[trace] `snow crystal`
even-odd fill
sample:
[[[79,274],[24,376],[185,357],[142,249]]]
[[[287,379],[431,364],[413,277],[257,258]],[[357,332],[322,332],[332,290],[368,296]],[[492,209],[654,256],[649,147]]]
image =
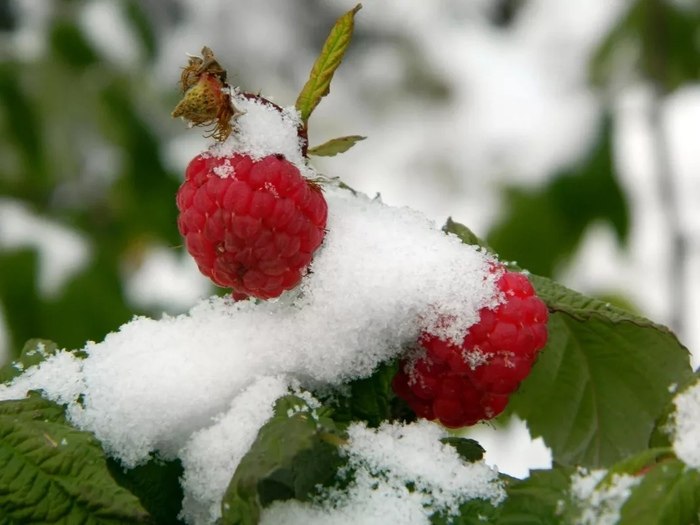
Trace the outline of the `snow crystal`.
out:
[[[272,105],[260,100],[248,98],[235,91],[232,94],[233,105],[243,114],[236,118],[234,131],[228,139],[222,143],[216,143],[209,149],[209,153],[217,157],[225,157],[237,153],[245,154],[254,159],[259,159],[272,154],[282,154],[288,160],[294,164],[303,172],[309,174],[311,170],[307,167],[302,154],[302,144],[298,135],[298,127],[301,123],[298,111],[293,107],[279,109]],[[216,173],[220,176],[230,176],[230,173],[222,174]]]
[[[0,386],[0,399],[21,398],[31,389],[43,389],[46,397],[67,405],[67,415],[76,426],[93,432],[108,453],[130,468],[157,454],[163,458],[186,457],[188,506],[193,517],[211,509],[211,494],[220,494],[223,474],[198,475],[208,469],[212,458],[201,449],[210,436],[227,434],[229,418],[241,413],[239,396],[257,397],[245,391],[259,378],[285,375],[305,388],[336,387],[351,379],[369,376],[379,364],[393,358],[416,342],[422,329],[431,330],[458,339],[477,319],[480,308],[497,306],[501,298],[494,283],[498,276],[489,271],[492,262],[487,255],[442,232],[423,216],[408,209],[387,207],[382,202],[328,186],[325,192],[329,207],[327,236],[300,288],[270,302],[234,301],[229,298],[214,297],[200,302],[186,314],[155,319],[139,316],[99,342],[90,342],[82,349],[86,357],[81,360],[64,351],[27,370],[8,386]],[[238,436],[240,447],[266,413],[263,406],[261,419],[250,420]],[[232,442],[226,466],[231,475],[241,450]],[[192,523],[209,523],[195,517]],[[272,399],[260,400],[266,407]],[[394,488],[386,497],[396,497]]]
[[[443,429],[424,420],[407,425],[385,423],[377,429],[370,429],[361,423],[354,423],[348,428],[349,439],[343,450],[348,457],[348,469],[354,473],[354,479],[347,489],[329,489],[316,504],[305,504],[295,501],[274,504],[263,512],[262,524],[307,525],[331,523],[338,525],[352,524],[373,525],[386,524],[389,515],[392,523],[411,524],[429,524],[431,515],[438,512],[457,513],[460,505],[470,499],[481,498],[497,506],[506,496],[496,471],[481,462],[465,463],[452,446],[441,443],[439,439],[447,435]]]
[[[674,397],[675,412],[671,426],[674,438],[673,445],[674,451],[678,458],[693,468],[700,469],[700,380],[697,383],[681,392]]]
[[[575,522],[576,525],[613,525],[619,522],[620,511],[630,494],[633,487],[639,483],[642,478],[624,474],[614,474],[607,483],[599,484],[607,474],[607,471],[602,469],[589,471],[581,469],[572,476],[571,493],[580,510],[579,514]]]
[[[221,517],[221,502],[236,467],[256,438],[259,429],[273,414],[274,401],[287,393],[289,381],[281,377],[264,377],[255,382],[234,399],[228,411],[210,426],[196,432],[179,453],[184,469],[182,484],[184,491],[182,516],[188,523],[213,523]]]

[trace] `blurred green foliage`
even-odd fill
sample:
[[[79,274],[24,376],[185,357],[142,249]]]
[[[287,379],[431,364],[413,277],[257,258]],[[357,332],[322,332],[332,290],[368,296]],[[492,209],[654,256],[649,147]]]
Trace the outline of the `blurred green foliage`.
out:
[[[90,247],[90,262],[55,294],[45,295],[39,287],[39,255],[32,245],[0,252],[0,302],[9,333],[11,351],[18,353],[26,340],[35,337],[49,338],[66,347],[80,348],[86,340],[99,340],[140,311],[127,301],[123,282],[124,268],[140,258],[147,247],[155,243],[175,248],[182,242],[177,232],[174,198],[180,175],[169,171],[162,161],[163,144],[176,125],[168,118],[176,90],[159,91],[148,74],[159,54],[159,41],[145,3],[129,0],[117,3],[137,40],[140,63],[126,68],[112,62],[94,47],[79,23],[81,11],[90,0],[64,0],[48,3],[47,49],[42,55],[27,57],[8,47],[0,62],[0,196],[21,202],[34,214],[78,232]],[[603,223],[610,226],[623,246],[630,230],[628,206],[615,171],[612,117],[605,117],[597,140],[586,157],[537,188],[503,187],[505,207],[486,239],[502,256],[542,275],[553,276],[574,257],[590,225]],[[639,77],[663,87],[665,93],[697,79],[700,70],[697,47],[700,12],[696,1],[635,0],[602,40],[590,63],[592,82],[600,87],[613,82],[622,62],[635,64]],[[528,0],[503,0],[494,3],[490,22],[506,31],[515,28]],[[17,26],[16,2],[0,1],[0,36],[8,36]],[[436,72],[428,66],[415,74],[431,80]],[[371,52],[371,42],[364,42],[366,52]],[[361,31],[355,45],[363,46]]]
[[[0,253],[0,296],[10,337],[10,349],[17,352],[29,337],[49,337],[62,346],[79,349],[86,340],[98,340],[139,312],[126,302],[121,276],[125,265],[139,257],[145,247],[154,242],[174,247],[182,244],[176,228],[174,196],[178,186],[178,174],[170,173],[162,161],[163,131],[169,123],[169,100],[149,85],[144,74],[157,52],[157,44],[149,20],[137,0],[120,4],[140,40],[142,63],[128,71],[110,62],[93,47],[76,20],[85,2],[54,2],[48,29],[48,48],[45,55],[32,59],[9,55],[0,65],[0,144],[4,159],[0,163],[0,194],[23,202],[33,213],[76,231],[86,240],[91,252],[88,265],[50,296],[42,294],[38,286],[38,253],[30,248]],[[103,162],[95,155],[106,151]]]

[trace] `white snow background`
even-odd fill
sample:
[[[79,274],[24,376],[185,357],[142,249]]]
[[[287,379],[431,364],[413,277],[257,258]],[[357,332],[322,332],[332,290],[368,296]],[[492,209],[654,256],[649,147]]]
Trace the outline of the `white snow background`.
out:
[[[322,103],[313,118],[311,143],[352,132],[370,137],[342,157],[317,162],[319,169],[370,195],[381,193],[383,202],[419,210],[440,225],[449,214],[483,234],[499,212],[498,183],[539,184],[558,168],[584,154],[596,130],[601,104],[587,86],[585,62],[593,45],[618,16],[624,0],[530,0],[513,31],[502,31],[483,22],[488,0],[417,2],[366,2],[357,23],[379,33],[394,34],[411,42],[426,67],[447,84],[452,97],[442,104],[411,90],[410,71],[401,50],[388,39],[378,41],[373,48],[352,49],[335,78],[330,98]],[[195,53],[206,43],[249,89],[273,93],[280,104],[292,102],[318,49],[302,38],[295,4],[268,0],[243,0],[239,2],[182,0],[183,22],[174,23],[167,15],[167,2],[149,7],[163,12],[159,37],[164,51],[154,78],[170,90],[186,52]],[[668,321],[669,306],[667,244],[653,165],[649,152],[649,128],[645,113],[650,96],[643,85],[619,94],[615,152],[623,186],[632,203],[632,228],[629,250],[620,251],[610,230],[600,227],[590,231],[575,261],[563,273],[565,283],[584,292],[618,289],[632,298],[654,321]],[[700,132],[700,90],[692,85],[664,102],[664,116],[674,154],[684,226],[697,239],[700,234],[700,209],[695,205],[700,189],[697,176],[700,160],[694,140]],[[188,258],[155,247],[139,271],[131,272],[127,287],[135,304],[174,304],[183,312],[207,294],[207,284]],[[70,232],[58,233],[12,203],[1,202],[0,215],[11,218],[0,231],[0,249],[11,249],[19,242],[39,243],[47,253],[80,253],[81,257],[40,266],[47,293],[55,289],[89,257],[89,247]],[[526,475],[529,467],[547,467],[548,457],[540,439],[530,445],[525,426],[516,422],[508,430],[481,426],[471,432],[487,448],[487,460],[509,474]],[[139,56],[117,0],[94,0],[85,11],[83,24],[95,44],[116,62],[128,68]],[[42,54],[46,6],[42,0],[17,0],[23,26],[12,43],[28,57]],[[687,332],[680,335],[700,363],[700,327],[694,322],[700,315],[700,274],[688,275],[692,301],[686,312]],[[204,143],[195,133],[177,130],[171,142],[169,162],[180,171]],[[328,21],[355,3],[346,0],[327,4]],[[700,268],[700,242],[690,246],[691,268]],[[0,322],[0,356],[5,350]]]

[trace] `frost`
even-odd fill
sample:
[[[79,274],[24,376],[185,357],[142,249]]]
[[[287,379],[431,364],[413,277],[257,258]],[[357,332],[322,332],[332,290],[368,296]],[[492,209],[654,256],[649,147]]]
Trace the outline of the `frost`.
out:
[[[619,522],[620,511],[630,494],[633,487],[639,483],[642,478],[624,474],[615,474],[608,482],[600,483],[608,472],[604,470],[594,470],[589,472],[582,468],[572,476],[571,492],[574,499],[574,503],[578,505],[580,512],[574,523],[578,525],[613,525]]]
[[[344,451],[348,458],[348,471],[354,472],[353,480],[346,489],[329,489],[317,503],[305,504],[295,501],[274,504],[264,512],[261,520],[263,524],[296,525],[347,524],[378,525],[390,522],[410,525],[429,524],[431,515],[440,512],[456,515],[461,503],[478,498],[497,505],[505,498],[505,492],[496,472],[482,462],[465,463],[451,446],[443,444],[439,440],[447,435],[443,429],[429,422],[422,420],[408,425],[385,423],[377,429],[370,429],[361,423],[352,424],[348,429],[349,439]]]
[[[673,439],[673,449],[678,458],[693,468],[700,469],[700,416],[700,380],[674,397],[675,413],[671,425]]]
[[[449,335],[459,339],[477,319],[480,308],[496,306],[500,299],[487,255],[438,230],[427,218],[406,208],[391,208],[377,201],[328,186],[325,193],[329,205],[328,234],[300,288],[275,301],[259,302],[216,297],[201,301],[186,314],[159,318],[136,317],[100,342],[89,342],[83,349],[84,360],[63,351],[28,369],[10,384],[0,386],[0,399],[21,398],[31,389],[41,389],[48,398],[67,405],[67,415],[75,426],[93,432],[108,453],[130,467],[146,462],[154,453],[166,459],[179,457],[186,466],[187,518],[193,523],[211,523],[213,496],[222,493],[222,480],[231,475],[245,445],[267,416],[270,404],[282,389],[278,375],[297,382],[301,388],[340,388],[349,380],[368,376],[380,365],[416,342],[422,330],[439,331],[450,320]],[[214,470],[208,444],[225,435],[234,437],[222,452],[224,470]],[[433,504],[450,506],[452,487],[443,480]],[[426,495],[410,493],[408,497],[419,511]],[[394,498],[396,508],[402,505],[393,484],[382,498]],[[359,451],[362,437],[374,431],[355,429]],[[232,421],[240,419],[242,427],[234,431]],[[379,442],[391,430],[372,437]],[[260,391],[268,383],[269,397]],[[256,415],[246,412],[248,402]]]

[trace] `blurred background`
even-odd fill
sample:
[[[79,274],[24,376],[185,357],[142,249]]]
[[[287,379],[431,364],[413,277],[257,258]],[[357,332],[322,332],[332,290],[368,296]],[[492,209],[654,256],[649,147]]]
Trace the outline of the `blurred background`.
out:
[[[700,361],[700,117],[700,3],[693,0],[389,0],[367,1],[357,17],[355,39],[327,97],[311,119],[311,146],[340,135],[359,134],[369,137],[345,155],[314,162],[319,170],[392,205],[415,207],[442,225],[449,215],[483,237],[507,260],[671,326]],[[282,105],[292,105],[333,21],[355,3],[343,0],[123,0],[0,0],[0,363],[14,356],[29,337],[43,337],[70,349],[101,338],[134,316],[184,313],[200,298],[216,293],[183,250],[176,228],[175,194],[188,160],[207,145],[200,133],[169,117],[179,97],[177,82],[188,53],[198,54],[204,44],[213,48],[233,83],[248,91],[260,91]]]

